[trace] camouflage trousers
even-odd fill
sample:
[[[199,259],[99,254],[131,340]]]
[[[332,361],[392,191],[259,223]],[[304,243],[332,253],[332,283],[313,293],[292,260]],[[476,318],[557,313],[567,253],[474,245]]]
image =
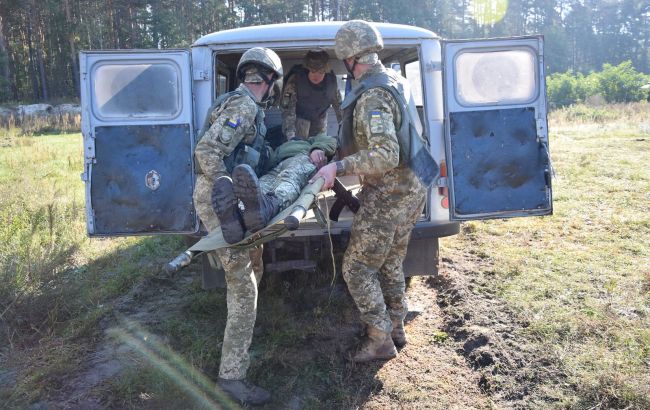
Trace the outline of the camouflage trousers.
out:
[[[213,251],[224,268],[227,290],[227,318],[222,347],[219,377],[232,380],[240,380],[245,378],[250,363],[249,348],[251,343],[256,316],[258,291],[258,286],[263,274],[262,246],[246,249],[224,248]],[[307,155],[299,155],[285,160],[259,180],[264,192],[272,192],[283,200],[283,208],[291,204],[299,195],[301,190],[315,170]],[[220,225],[218,218],[211,205],[212,182],[204,175],[198,175],[194,193],[195,208],[201,220],[209,231],[219,229]]]
[[[282,200],[281,206],[281,210],[285,209],[298,198],[302,189],[316,170],[315,165],[311,163],[308,155],[304,154],[300,154],[289,158],[282,161],[266,174],[259,179],[259,182],[263,192],[267,193],[271,193]]]
[[[354,217],[351,232],[350,242],[344,256],[342,270],[348,288],[360,312],[362,322],[388,333],[392,330],[391,319],[403,319],[408,311],[405,295],[405,282],[402,264],[405,257],[411,232],[424,207],[426,190],[422,189],[397,198],[364,188],[359,196],[361,207]]]

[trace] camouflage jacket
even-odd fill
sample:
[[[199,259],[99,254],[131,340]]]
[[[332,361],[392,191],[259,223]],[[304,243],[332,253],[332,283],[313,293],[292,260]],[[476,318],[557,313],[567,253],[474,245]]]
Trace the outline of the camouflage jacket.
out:
[[[331,137],[324,134],[320,134],[314,137],[310,137],[306,140],[294,140],[286,142],[275,149],[272,158],[272,163],[276,164],[287,158],[302,154],[309,154],[314,150],[320,149],[320,150],[324,151],[325,155],[330,158],[335,154],[337,146],[337,141],[335,137]]]
[[[209,113],[206,122],[210,123],[206,131],[199,138],[194,154],[195,159],[200,171],[212,180],[228,174],[224,158],[231,154],[241,141],[252,142],[257,132],[255,125],[256,116],[261,109],[257,104],[254,96],[246,86],[242,84],[237,88],[242,94],[235,94],[228,98],[216,109]]]
[[[421,187],[414,173],[407,166],[400,166],[400,148],[396,131],[400,127],[402,119],[399,105],[390,92],[376,86],[364,92],[358,99],[354,109],[352,129],[358,151],[342,160],[345,175],[355,174],[363,176],[363,187],[386,193],[399,193],[408,192]],[[371,67],[359,80],[363,81],[366,76],[386,70],[380,62]]]

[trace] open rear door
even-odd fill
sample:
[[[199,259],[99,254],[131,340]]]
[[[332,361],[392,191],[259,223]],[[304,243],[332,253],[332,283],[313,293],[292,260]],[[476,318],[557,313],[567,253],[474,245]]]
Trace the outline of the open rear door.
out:
[[[552,213],[551,170],[548,142],[542,36],[508,39],[447,41],[443,45],[445,120],[445,138],[450,198],[450,219],[465,220],[545,215]]]
[[[84,140],[85,169],[82,177],[86,185],[87,232],[92,236],[130,235],[162,233],[193,233],[199,229],[192,200],[194,180],[192,154],[193,150],[191,73],[190,54],[187,50],[151,51],[105,51],[80,53],[81,81],[82,129]]]

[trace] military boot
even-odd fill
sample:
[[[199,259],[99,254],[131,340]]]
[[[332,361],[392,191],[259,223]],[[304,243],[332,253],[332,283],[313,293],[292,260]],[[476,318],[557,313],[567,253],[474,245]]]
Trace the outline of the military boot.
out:
[[[233,183],[231,178],[227,176],[223,176],[216,179],[214,183],[211,198],[212,206],[219,219],[223,234],[224,240],[230,244],[237,243],[243,239],[245,230],[242,222],[242,218],[238,206],[238,202],[233,191]]]
[[[396,357],[397,351],[390,334],[372,326],[367,326],[367,336],[359,349],[352,359],[355,362],[365,362],[373,360],[386,360]]]
[[[217,382],[218,386],[234,400],[244,405],[255,405],[253,406],[261,405],[269,401],[271,397],[270,393],[266,390],[260,387],[255,385],[244,379],[242,380],[231,380],[219,378]]]
[[[244,209],[242,213],[245,227],[251,232],[256,232],[264,228],[273,217],[279,212],[281,203],[280,199],[270,194],[266,194],[262,192],[256,173],[249,165],[243,164],[235,167],[232,174],[234,187],[233,188],[236,196],[244,205]]]
[[[404,328],[404,323],[403,319],[391,319],[392,323],[393,329],[391,333],[391,337],[396,347],[404,347],[407,343],[406,336]]]

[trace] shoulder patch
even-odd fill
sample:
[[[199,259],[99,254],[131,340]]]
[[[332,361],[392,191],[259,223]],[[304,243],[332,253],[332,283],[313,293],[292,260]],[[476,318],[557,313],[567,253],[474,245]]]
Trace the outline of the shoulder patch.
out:
[[[376,134],[380,134],[384,132],[384,126],[381,113],[380,111],[371,111],[370,114],[369,124],[371,133]]]
[[[229,126],[230,128],[235,129],[241,124],[241,119],[237,118],[236,120],[231,118],[229,118],[228,120],[227,118],[225,125]]]
[[[232,132],[229,128],[224,127],[221,132],[219,136],[219,140],[224,144],[229,144],[233,137]]]

